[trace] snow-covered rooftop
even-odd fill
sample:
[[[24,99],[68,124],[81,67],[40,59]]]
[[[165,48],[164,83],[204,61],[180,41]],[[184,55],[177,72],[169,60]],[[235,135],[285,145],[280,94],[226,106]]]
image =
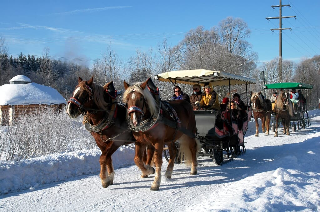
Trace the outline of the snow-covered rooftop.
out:
[[[58,91],[53,88],[35,83],[31,82],[29,78],[23,75],[17,75],[10,80],[10,84],[6,84],[0,87],[0,105],[19,105],[40,104],[44,104],[48,105],[53,104],[66,104],[66,101]]]
[[[10,84],[24,84],[31,83],[31,80],[27,77],[23,75],[18,75],[14,77],[10,80],[9,79]]]

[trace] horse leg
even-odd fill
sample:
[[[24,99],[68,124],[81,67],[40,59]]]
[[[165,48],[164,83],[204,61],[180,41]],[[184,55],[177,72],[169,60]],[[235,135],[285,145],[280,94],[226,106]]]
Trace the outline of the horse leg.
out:
[[[154,153],[154,149],[153,145],[148,145],[146,151],[146,157],[144,163],[145,161],[145,164],[151,167],[151,165]]]
[[[118,146],[113,143],[109,150],[108,151],[106,155],[106,164],[107,170],[108,174],[107,172],[107,177],[105,181],[104,180],[103,184],[108,185],[113,185],[114,176],[115,174],[112,161],[112,157],[111,157],[114,152],[120,147]]]
[[[265,117],[263,114],[261,118],[262,126],[262,132],[265,133]]]
[[[174,165],[174,162],[177,155],[177,151],[178,151],[176,147],[174,142],[170,142],[170,144],[168,144],[169,151],[170,157],[166,172],[165,173],[166,178],[171,179],[172,174]]]
[[[198,164],[197,159],[198,148],[200,147],[200,142],[197,140],[193,138],[190,138],[188,137],[191,142],[190,141],[189,147],[191,152],[192,162],[191,170],[190,174],[192,175],[196,175],[197,173],[197,168]]]
[[[258,119],[256,116],[255,118],[256,132],[255,136],[258,137],[259,135],[259,126]]]
[[[152,184],[150,189],[154,191],[160,190],[159,189],[161,181],[161,173],[162,159],[162,155],[164,142],[157,142],[155,145],[155,151],[154,155],[155,159],[155,178]]]
[[[143,161],[143,155],[146,148],[146,145],[141,144],[140,142],[136,142],[135,151],[135,155],[134,160],[135,164],[139,167],[142,172],[142,173],[141,177],[144,178],[149,177],[147,176],[154,173],[154,169],[149,165],[145,165]]]
[[[267,112],[265,121],[266,131],[266,135],[269,135],[270,125],[270,118],[268,113]]]
[[[285,118],[282,118],[283,128],[283,134],[286,134],[287,131],[286,122]]]
[[[286,124],[286,129],[287,127],[286,135],[290,135],[289,128],[290,124],[290,120],[288,119],[285,120]]]
[[[278,116],[276,116],[275,121],[275,133],[274,137],[278,137]]]
[[[100,178],[102,183],[102,187],[107,188],[110,184],[110,183],[107,179],[108,174],[107,171],[107,157],[106,152],[103,152],[101,155],[99,160],[100,164]]]

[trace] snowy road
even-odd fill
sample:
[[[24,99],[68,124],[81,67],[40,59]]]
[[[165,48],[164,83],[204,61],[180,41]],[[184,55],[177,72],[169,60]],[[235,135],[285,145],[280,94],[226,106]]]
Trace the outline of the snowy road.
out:
[[[247,149],[246,153],[228,163],[218,166],[208,157],[199,157],[198,175],[192,176],[188,174],[190,169],[181,164],[175,165],[173,175],[171,180],[162,179],[160,191],[151,191],[150,188],[153,178],[140,178],[140,172],[137,167],[133,166],[117,169],[114,184],[108,188],[101,188],[99,175],[89,175],[71,179],[67,181],[42,185],[33,190],[11,193],[0,196],[0,211],[156,211],[258,211],[320,211],[320,203],[320,116],[314,116],[310,127],[293,133],[289,136],[280,134],[278,138],[273,137],[273,132],[268,136],[261,134],[259,138],[253,136],[254,127],[250,127],[249,135],[245,138]],[[162,171],[163,176],[166,165],[165,161]]]

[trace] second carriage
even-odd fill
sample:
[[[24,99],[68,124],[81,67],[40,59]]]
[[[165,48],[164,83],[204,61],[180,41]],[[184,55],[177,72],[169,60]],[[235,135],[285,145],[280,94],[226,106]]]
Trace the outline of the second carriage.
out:
[[[292,107],[293,108],[289,107],[290,120],[290,124],[293,132],[294,131],[299,130],[301,128],[305,128],[309,126],[310,126],[310,120],[307,108],[307,103],[304,99],[304,102],[298,102],[296,108]],[[309,84],[297,82],[285,82],[281,83],[266,84],[263,89],[282,90],[283,90],[287,92],[289,90],[309,90],[313,88],[313,86]],[[271,125],[274,132],[275,127],[275,123],[274,114],[273,112],[271,120]],[[287,95],[287,101],[289,101],[289,95]]]
[[[201,146],[201,150],[200,154],[213,157],[215,161],[218,165],[222,164],[225,156],[229,157],[235,154],[237,155],[245,151],[244,138],[245,130],[236,132],[232,135],[224,136],[217,134],[216,122],[220,115],[221,111],[209,110],[194,110],[197,129],[196,139],[200,140]],[[245,77],[224,72],[201,69],[195,70],[186,70],[166,72],[155,76],[158,81],[170,82],[174,84],[180,83],[193,85],[198,84],[202,86],[208,84],[211,86],[228,86],[229,94],[231,91],[231,86],[238,85],[245,85],[245,94],[248,95],[248,85],[256,83],[255,79]],[[249,121],[251,115],[251,108],[247,100],[246,113]],[[246,127],[244,124],[243,129]]]

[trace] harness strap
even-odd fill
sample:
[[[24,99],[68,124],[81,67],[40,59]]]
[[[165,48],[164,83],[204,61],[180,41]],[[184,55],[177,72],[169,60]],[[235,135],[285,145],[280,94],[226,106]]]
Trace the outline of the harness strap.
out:
[[[168,102],[162,101],[164,108],[167,112],[169,112],[171,118],[175,120],[176,121],[171,121],[171,120],[165,117],[161,116],[161,118],[159,121],[170,127],[178,130],[192,138],[195,138],[195,134],[194,134],[189,130],[184,127],[181,126],[181,122],[175,110],[174,109]]]
[[[90,124],[85,115],[84,120],[85,128],[89,131],[99,133],[100,133],[104,130],[110,127],[114,124],[114,119],[116,118],[117,114],[117,106],[118,105],[114,104],[111,109],[110,113],[105,112],[107,113],[106,114],[103,118],[98,124],[94,125]]]
[[[69,103],[73,103],[80,108],[82,107],[82,105],[76,98],[72,97],[71,97],[68,102]]]

